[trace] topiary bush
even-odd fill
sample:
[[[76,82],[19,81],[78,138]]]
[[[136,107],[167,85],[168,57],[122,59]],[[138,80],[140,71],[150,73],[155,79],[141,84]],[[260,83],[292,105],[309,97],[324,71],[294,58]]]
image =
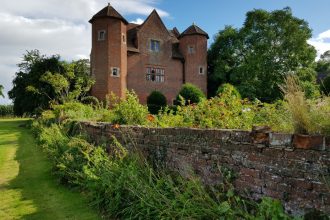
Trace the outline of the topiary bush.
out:
[[[156,114],[163,108],[167,105],[167,101],[166,97],[160,92],[158,91],[154,91],[150,93],[150,94],[147,98],[147,103],[148,109],[151,114]]]
[[[196,86],[192,84],[188,83],[187,83],[183,85],[179,93],[176,98],[176,104],[182,104],[187,105],[191,104],[198,103],[202,100],[206,98],[205,94]],[[182,99],[183,97],[184,101]]]

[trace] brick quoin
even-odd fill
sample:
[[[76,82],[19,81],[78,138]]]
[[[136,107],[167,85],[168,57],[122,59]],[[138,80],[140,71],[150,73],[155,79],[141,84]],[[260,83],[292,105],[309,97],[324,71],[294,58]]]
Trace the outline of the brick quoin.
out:
[[[113,93],[122,98],[125,97],[125,90],[134,90],[138,96],[141,103],[145,104],[148,96],[151,92],[156,90],[162,92],[167,98],[168,104],[172,104],[173,101],[184,83],[191,83],[197,86],[206,94],[207,92],[207,44],[208,34],[194,24],[181,33],[175,28],[171,30],[167,29],[155,9],[144,22],[140,25],[129,23],[110,4],[94,15],[90,21],[92,25],[91,73],[96,82],[92,89],[92,95],[103,101],[107,94]],[[147,68],[160,69],[164,71],[164,80],[157,81],[156,76],[151,80],[147,80]],[[159,51],[152,51],[152,41],[159,41]],[[112,68],[119,68],[119,76],[112,76]],[[100,32],[104,31],[104,39],[100,41]],[[151,73],[157,75],[157,73]]]

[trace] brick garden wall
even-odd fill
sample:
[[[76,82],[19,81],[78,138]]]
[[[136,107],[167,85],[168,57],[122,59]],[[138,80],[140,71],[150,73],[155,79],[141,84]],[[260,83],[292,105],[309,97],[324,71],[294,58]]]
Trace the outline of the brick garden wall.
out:
[[[260,134],[256,135],[248,131],[232,130],[176,128],[147,128],[135,126],[122,126],[118,128],[106,123],[100,123],[94,124],[86,122],[81,122],[82,128],[96,141],[114,136],[129,149],[135,147],[141,150],[149,159],[170,169],[179,172],[183,175],[188,175],[193,172],[200,176],[205,184],[216,184],[222,182],[221,167],[227,168],[233,171],[237,176],[234,181],[234,185],[239,194],[248,198],[257,199],[267,196],[280,199],[289,213],[296,214],[302,214],[309,210],[314,208],[330,214],[330,138],[323,138],[321,143],[311,149],[298,149],[292,146],[293,136],[289,134],[268,133],[260,139]]]

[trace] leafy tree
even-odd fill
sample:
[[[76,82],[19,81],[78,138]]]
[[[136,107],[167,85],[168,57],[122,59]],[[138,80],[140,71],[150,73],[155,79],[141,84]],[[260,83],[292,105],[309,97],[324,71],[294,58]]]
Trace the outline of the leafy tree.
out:
[[[41,55],[38,50],[27,51],[27,52],[23,57],[23,62],[18,65],[19,69],[13,82],[14,87],[8,94],[13,101],[15,114],[20,115],[27,113],[32,114],[37,113],[41,110],[50,108],[51,103],[63,103],[72,100],[78,100],[85,96],[92,86],[93,82],[89,75],[89,65],[88,60],[81,60],[68,63],[60,60],[60,56],[56,55],[50,56]]]
[[[3,90],[4,88],[1,84],[0,86],[0,96],[4,97]]]
[[[147,98],[147,103],[148,109],[151,114],[157,114],[159,111],[160,110],[167,105],[167,100],[166,98],[161,92],[157,91],[153,91]]]
[[[185,104],[191,104],[198,103],[203,99],[205,98],[205,94],[196,86],[192,84],[188,83],[187,83],[183,85],[179,93],[176,98],[176,103],[181,103],[181,97],[185,100]]]
[[[321,83],[321,89],[324,94],[329,96],[330,94],[330,75],[329,75],[323,79]]]
[[[306,81],[303,74],[307,72],[309,73],[310,86],[316,86],[316,74],[314,70],[314,62],[316,55],[316,50],[306,42],[312,35],[311,30],[306,22],[293,16],[290,8],[269,12],[262,10],[254,10],[247,13],[245,23],[241,29],[235,29],[229,26],[219,32],[210,48],[208,52],[209,62],[209,93],[215,95],[216,88],[223,83],[229,83],[234,85],[239,91],[243,98],[247,97],[251,99],[257,98],[263,101],[270,102],[283,97],[278,85],[283,83],[285,76],[292,73],[298,76],[303,81]]]
[[[316,67],[316,71],[317,71],[320,84],[321,91],[325,94],[328,95],[330,94],[330,51],[326,51],[325,53],[320,56],[320,60],[317,62]]]

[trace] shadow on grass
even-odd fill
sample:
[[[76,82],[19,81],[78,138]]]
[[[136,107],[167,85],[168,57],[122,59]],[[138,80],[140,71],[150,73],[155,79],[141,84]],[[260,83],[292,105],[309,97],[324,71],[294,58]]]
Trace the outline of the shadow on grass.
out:
[[[51,175],[51,165],[49,161],[41,151],[41,149],[36,145],[31,132],[27,128],[18,127],[21,123],[15,121],[13,122],[3,122],[8,124],[8,129],[2,129],[2,132],[12,132],[17,129],[19,131],[18,138],[19,147],[17,148],[15,160],[19,163],[19,170],[18,174],[7,186],[7,190],[13,191],[13,196],[18,200],[16,206],[16,211],[20,213],[21,219],[32,220],[51,220],[74,219],[85,220],[101,219],[97,214],[95,210],[88,206],[86,199],[80,194],[76,192],[73,192],[63,186],[57,184],[55,177]]]

